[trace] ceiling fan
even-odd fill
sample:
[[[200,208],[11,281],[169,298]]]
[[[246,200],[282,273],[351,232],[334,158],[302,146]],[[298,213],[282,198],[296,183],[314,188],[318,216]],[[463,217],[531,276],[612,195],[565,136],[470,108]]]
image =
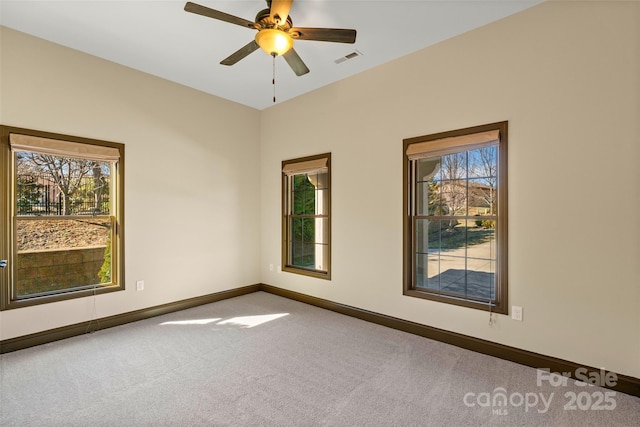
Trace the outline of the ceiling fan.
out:
[[[289,13],[293,0],[267,0],[268,8],[258,12],[254,22],[187,1],[184,9],[185,11],[253,29],[258,30],[255,39],[220,62],[220,64],[230,66],[235,64],[259,48],[263,49],[266,53],[274,57],[282,55],[297,76],[301,76],[309,72],[309,69],[297,53],[293,47],[294,40],[307,40],[346,43],[354,43],[356,39],[356,29],[310,28],[294,27]]]

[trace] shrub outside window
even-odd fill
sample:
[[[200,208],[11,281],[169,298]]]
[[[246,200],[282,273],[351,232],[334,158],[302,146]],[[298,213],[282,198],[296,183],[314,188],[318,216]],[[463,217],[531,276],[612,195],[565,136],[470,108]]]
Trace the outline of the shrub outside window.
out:
[[[2,164],[5,171],[2,176],[2,234],[10,236],[0,249],[3,259],[9,259],[8,266],[2,273],[2,310],[124,289],[123,275],[123,178],[124,146],[120,144],[2,126]]]
[[[297,273],[326,279],[330,279],[330,199],[330,153],[283,161],[282,166],[283,215],[282,224],[283,235],[282,244],[282,257],[283,271]]]
[[[444,302],[506,314],[508,310],[507,285],[507,122],[485,125],[404,140],[404,294]]]

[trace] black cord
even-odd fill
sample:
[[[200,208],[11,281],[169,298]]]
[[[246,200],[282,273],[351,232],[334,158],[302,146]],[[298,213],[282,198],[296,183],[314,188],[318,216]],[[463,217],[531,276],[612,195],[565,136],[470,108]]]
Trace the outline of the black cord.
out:
[[[276,95],[275,76],[275,63],[276,55],[278,55],[274,52],[273,54],[272,52],[273,64],[273,72],[272,76],[273,92],[273,102],[276,103]]]

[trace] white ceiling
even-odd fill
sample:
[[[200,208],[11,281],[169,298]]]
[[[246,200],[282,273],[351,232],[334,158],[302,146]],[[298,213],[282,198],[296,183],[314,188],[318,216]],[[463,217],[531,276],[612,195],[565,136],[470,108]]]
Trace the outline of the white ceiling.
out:
[[[233,66],[222,66],[219,62],[252,40],[257,31],[183,11],[186,1],[112,0],[74,0],[0,0],[0,24],[83,52],[258,109],[263,109],[273,105],[272,58],[259,49]],[[283,58],[276,58],[276,101],[281,102],[350,76],[525,9],[543,1],[511,0],[294,0],[290,13],[295,27],[353,28],[357,30],[356,44],[347,44],[312,41],[296,41],[294,47],[311,71],[302,77],[295,76]],[[246,0],[226,1],[192,0],[196,3],[253,21],[257,12],[267,7],[265,0]],[[356,50],[363,55],[337,65],[334,61]]]

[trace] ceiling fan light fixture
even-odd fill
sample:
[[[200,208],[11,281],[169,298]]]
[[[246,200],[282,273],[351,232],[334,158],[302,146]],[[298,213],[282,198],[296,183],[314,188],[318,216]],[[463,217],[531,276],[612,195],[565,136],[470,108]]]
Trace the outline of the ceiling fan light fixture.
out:
[[[261,29],[256,35],[255,40],[262,50],[268,54],[271,55],[281,56],[291,49],[293,45],[293,40],[289,34],[281,30],[275,29]]]

